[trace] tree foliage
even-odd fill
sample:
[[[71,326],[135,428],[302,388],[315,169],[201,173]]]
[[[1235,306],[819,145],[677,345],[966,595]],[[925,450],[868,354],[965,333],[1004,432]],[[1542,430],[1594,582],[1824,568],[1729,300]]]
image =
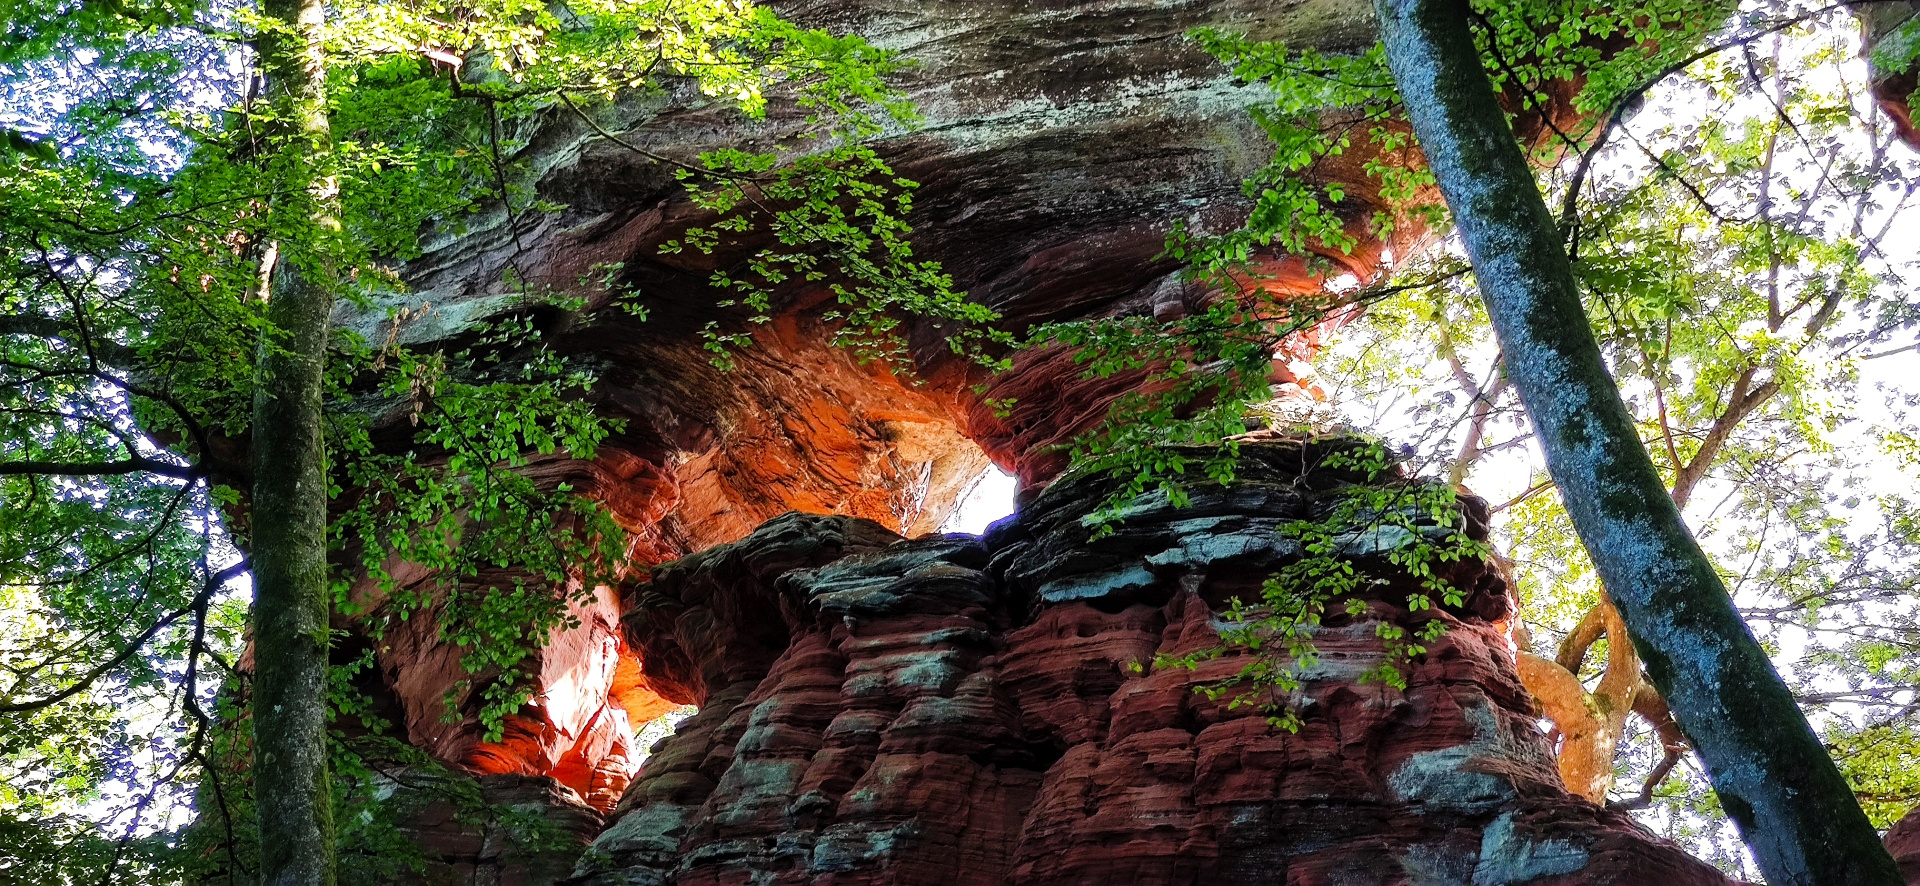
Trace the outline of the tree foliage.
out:
[[[1912,419],[1891,369],[1910,327],[1910,248],[1897,244],[1912,190],[1913,162],[1863,92],[1848,19],[1783,10],[1709,44],[1719,47],[1650,89],[1641,113],[1625,117],[1605,143],[1562,162],[1545,176],[1573,214],[1563,216],[1594,329],[1656,464],[1716,560],[1750,626],[1775,650],[1777,662],[1847,772],[1887,771],[1887,762],[1850,764],[1859,751],[1892,762],[1912,749],[1913,586],[1899,577],[1912,568],[1897,518],[1913,495],[1894,443]],[[1377,304],[1324,366],[1352,398],[1391,394],[1406,417],[1403,434],[1437,467],[1491,493],[1536,636],[1549,639],[1573,629],[1593,608],[1601,588],[1532,452],[1532,426],[1517,406],[1471,286],[1451,281]],[[1654,803],[1649,821],[1735,867],[1743,863],[1692,762],[1684,762],[1680,782],[1641,784],[1666,758],[1655,724],[1633,720],[1618,763],[1617,804]],[[1875,823],[1888,825],[1920,797],[1889,793],[1883,781],[1856,784]],[[1451,271],[1453,260],[1442,254],[1409,276]]]
[[[1909,358],[1911,245],[1904,230],[1916,168],[1867,92],[1849,14],[1829,7],[1754,2],[1717,20],[1675,3],[1636,19],[1584,4],[1475,4],[1481,55],[1554,201],[1597,339],[1676,501],[1686,505],[1750,625],[1760,633],[1876,823],[1885,826],[1920,800],[1897,771],[1914,753],[1914,598],[1908,532],[1911,404],[1891,367]],[[1552,644],[1595,617],[1602,590],[1541,463],[1479,298],[1414,145],[1398,125],[1399,101],[1377,51],[1337,57],[1209,30],[1194,36],[1244,78],[1272,86],[1275,103],[1254,110],[1275,144],[1274,162],[1247,183],[1252,209],[1244,229],[1210,235],[1178,229],[1168,249],[1237,305],[1256,304],[1257,269],[1277,252],[1318,255],[1327,294],[1279,303],[1241,334],[1284,352],[1284,337],[1325,320],[1342,328],[1317,366],[1343,421],[1395,439],[1415,467],[1493,496],[1497,547],[1510,551],[1533,637]],[[1252,355],[1242,362],[1186,362],[1179,391],[1117,408],[1109,424],[1081,442],[1081,456],[1122,471],[1137,488],[1196,481],[1108,440],[1146,441],[1207,433],[1190,422],[1204,413],[1222,434],[1239,418],[1260,422],[1265,367]],[[1624,723],[1610,802],[1644,811],[1647,822],[1735,870],[1748,864],[1692,757],[1677,758],[1658,703]],[[1290,643],[1283,607],[1257,610],[1267,637],[1227,637],[1230,643],[1293,649],[1243,676],[1285,686],[1287,658],[1311,657],[1310,644]],[[1091,330],[1127,323],[1138,340],[1158,337],[1160,358],[1182,353],[1184,329],[1137,318],[1088,324]],[[1354,271],[1344,252],[1365,236],[1396,242],[1396,254],[1371,271]],[[1135,353],[1089,331],[1068,339],[1096,369]],[[1604,678],[1604,653],[1570,677],[1587,694]],[[1372,178],[1359,185],[1333,171],[1358,165]],[[1230,443],[1210,475],[1231,474]],[[1423,242],[1394,241],[1425,227]]]
[[[325,42],[341,233],[319,232],[284,211],[291,182],[242,44],[268,25],[247,8],[185,0],[26,0],[10,13],[0,63],[0,599],[0,865],[41,882],[166,879],[190,861],[243,879],[256,863],[245,779],[244,468],[264,263],[325,260],[339,270],[342,297],[371,312],[402,288],[395,269],[437,237],[497,224],[519,232],[545,212],[525,152],[537,124],[565,117],[676,173],[711,218],[665,248],[700,253],[771,243],[713,281],[721,305],[763,323],[795,282],[830,286],[844,346],[898,367],[904,315],[933,318],[960,352],[994,366],[1010,337],[910,248],[912,188],[865,142],[914,116],[885,83],[903,61],[857,38],[801,28],[738,0],[334,2]],[[1909,394],[1875,387],[1913,357],[1903,219],[1916,169],[1867,97],[1843,11],[1758,2],[1734,9],[1662,0],[1615,9],[1557,0],[1511,0],[1474,6],[1481,57],[1556,203],[1595,335],[1664,477],[1874,820],[1883,825],[1917,802],[1920,494],[1902,483],[1920,464]],[[1345,327],[1319,366],[1349,422],[1384,431],[1406,450],[1356,455],[1382,477],[1409,461],[1446,481],[1377,489],[1290,533],[1313,553],[1242,605],[1226,640],[1275,652],[1228,691],[1286,685],[1312,657],[1312,624],[1366,579],[1337,541],[1356,531],[1406,531],[1399,569],[1480,553],[1446,531],[1455,484],[1493,494],[1498,546],[1513,554],[1527,621],[1543,644],[1577,631],[1603,593],[1552,488],[1529,459],[1531,426],[1520,408],[1379,50],[1337,56],[1211,30],[1193,38],[1274,99],[1254,112],[1274,143],[1272,160],[1247,183],[1248,224],[1233,231],[1176,228],[1165,255],[1217,298],[1171,323],[1133,315],[1022,330],[1027,345],[1071,348],[1088,374],[1141,379],[1102,426],[1076,442],[1077,463],[1124,479],[1107,519],[1135,492],[1232,478],[1235,435],[1260,424],[1323,423],[1327,409],[1270,404],[1274,363]],[[520,471],[539,459],[588,456],[616,427],[585,406],[594,373],[552,353],[532,317],[588,302],[527,281],[513,255],[504,310],[444,348],[402,344],[407,315],[389,316],[389,341],[334,335],[327,376],[335,606],[378,630],[421,616],[463,651],[468,682],[450,702],[495,728],[527,698],[516,671],[551,631],[568,625],[567,602],[623,569],[610,517],[571,489],[536,488]],[[353,682],[371,666],[370,648],[343,649],[335,687],[337,803],[369,814],[342,818],[343,871],[415,865],[375,796],[398,778],[441,792],[428,760],[381,736]],[[813,138],[791,150],[668,157],[625,142],[603,122],[621,94],[687,87],[744,115],[795,114]],[[1743,862],[1695,765],[1643,783],[1666,756],[1656,722],[1626,719],[1612,799],[1732,868]],[[750,336],[715,323],[704,341],[722,366]],[[646,310],[604,267],[607,310]],[[1392,663],[1420,654],[1423,637],[1383,637]],[[1199,443],[1214,453],[1196,465],[1167,445]],[[1358,256],[1375,240],[1394,244],[1379,267]],[[431,573],[426,585],[397,578],[401,561]],[[1890,71],[1913,62],[1884,47],[1874,61]],[[1572,662],[1584,691],[1604,675]],[[404,423],[400,447],[373,434]]]
[[[338,226],[298,210],[310,171],[275,107],[255,91],[246,43],[286,25],[230,4],[31,3],[11,16],[0,76],[12,113],[0,157],[0,309],[1,438],[0,583],[9,605],[0,646],[0,713],[9,786],[0,798],[11,871],[47,871],[37,882],[164,881],[190,867],[246,881],[261,859],[249,837],[256,801],[243,777],[251,746],[242,587],[250,531],[245,440],[274,266],[324,274],[338,297],[368,311],[401,288],[396,264],[420,254],[429,237],[502,218],[514,230],[559,207],[536,199],[522,148],[536,123],[564,115],[598,128],[597,107],[623,92],[685,83],[749,118],[767,114],[776,91],[819,146],[775,155],[732,151],[674,160],[696,202],[715,213],[706,244],[764,226],[778,243],[751,261],[755,281],[715,280],[751,306],[790,277],[837,285],[847,343],[866,359],[896,356],[901,309],[943,317],[961,350],[983,355],[985,314],[907,246],[910,183],[892,174],[860,140],[912,118],[883,80],[899,63],[860,39],[800,28],[741,1],[537,4],[503,0],[477,4],[333,3],[323,36],[330,157],[320,175],[337,183]],[[529,699],[521,673],[531,653],[569,623],[569,602],[622,572],[623,537],[601,506],[566,487],[541,489],[520,472],[534,459],[587,458],[615,427],[586,405],[593,373],[552,353],[532,319],[539,310],[583,310],[584,299],[525,282],[516,257],[507,270],[508,307],[447,345],[407,346],[396,334],[411,317],[390,315],[387,342],[336,329],[327,347],[326,416],[334,611],[361,618],[377,643],[385,625],[430,616],[471,678],[449,702],[494,732]],[[374,647],[335,639],[333,766],[344,872],[410,864],[379,798],[410,777],[474,815],[501,815],[394,740],[356,688]],[[373,434],[397,422],[406,430],[398,449]],[[426,585],[396,578],[401,564],[433,575]],[[609,309],[645,312],[627,292]]]

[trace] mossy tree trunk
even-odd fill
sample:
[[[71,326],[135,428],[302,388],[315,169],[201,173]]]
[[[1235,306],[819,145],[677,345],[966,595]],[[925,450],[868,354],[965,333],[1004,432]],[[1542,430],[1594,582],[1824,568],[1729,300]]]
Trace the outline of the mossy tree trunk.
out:
[[[261,128],[272,138],[268,158],[282,187],[274,205],[274,228],[282,237],[281,259],[273,270],[257,364],[252,437],[253,471],[250,554],[254,574],[253,643],[256,663],[252,695],[253,762],[263,886],[331,886],[334,882],[333,834],[327,769],[326,696],[328,609],[326,526],[328,497],[322,424],[322,379],[336,279],[327,256],[340,227],[319,33],[325,15],[324,0],[266,0],[262,7],[270,24],[255,42],[269,97],[269,117]]]
[[[1374,0],[1389,63],[1407,105],[1409,116],[1465,243],[1509,371],[1531,417],[1569,514],[1659,691],[1704,762],[1718,795],[1771,883],[1900,886],[1902,879],[1856,800],[1734,606],[1718,574],[1689,532],[1645,450],[1593,337],[1563,245],[1483,69],[1470,29],[1467,0]]]

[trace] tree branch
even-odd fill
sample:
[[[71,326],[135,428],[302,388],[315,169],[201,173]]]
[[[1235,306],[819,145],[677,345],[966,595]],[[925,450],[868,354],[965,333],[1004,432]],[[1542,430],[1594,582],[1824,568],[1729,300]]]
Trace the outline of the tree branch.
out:
[[[1549,470],[1559,484],[1568,514],[1656,683],[1706,765],[1712,784],[1770,882],[1816,886],[1905,886],[1894,862],[1763,649],[1740,618],[1714,565],[1691,535],[1650,458],[1595,339],[1566,250],[1479,59],[1467,0],[1374,0],[1387,60],[1440,191],[1451,209],[1517,390],[1535,423]]]
[[[151,473],[186,480],[198,479],[206,475],[198,464],[182,465],[151,458],[137,456],[118,461],[98,462],[23,461],[0,462],[0,476],[37,475],[60,476],[120,476],[137,473]]]
[[[66,688],[56,693],[29,701],[0,704],[0,714],[27,712],[46,708],[60,703],[86,690],[104,675],[117,668],[137,653],[161,631],[202,606],[228,581],[249,569],[249,561],[243,559],[207,577],[201,591],[187,606],[171,611],[156,621],[111,658],[90,670]]]

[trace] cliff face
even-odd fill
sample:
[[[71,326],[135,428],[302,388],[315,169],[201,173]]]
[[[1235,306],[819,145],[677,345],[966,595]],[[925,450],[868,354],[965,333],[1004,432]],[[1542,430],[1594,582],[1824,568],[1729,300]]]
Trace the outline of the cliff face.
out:
[[[696,884],[1476,884],[1731,884],[1716,870],[1564,788],[1533,702],[1519,682],[1506,623],[1515,604],[1502,573],[1483,562],[1455,563],[1442,577],[1462,591],[1461,604],[1414,613],[1404,603],[1416,584],[1386,559],[1414,536],[1359,525],[1336,541],[1371,576],[1360,615],[1335,606],[1313,638],[1319,655],[1292,696],[1259,695],[1297,712],[1297,732],[1274,727],[1266,710],[1196,690],[1241,673],[1249,654],[1220,648],[1221,608],[1230,597],[1254,598],[1267,577],[1304,553],[1281,526],[1325,517],[1344,494],[1406,477],[1366,478],[1327,462],[1348,439],[1289,440],[1266,432],[1243,439],[1240,477],[1233,486],[1199,485],[1185,508],[1154,492],[1126,503],[1127,522],[1098,540],[1083,518],[1105,502],[1111,483],[1095,476],[1063,479],[984,535],[931,535],[910,541],[866,518],[786,513],[737,541],[686,557],[621,590],[620,640],[648,691],[700,710],[652,748],[636,779],[604,819],[551,778],[495,775],[478,779],[488,800],[543,818],[558,833],[536,852],[501,823],[461,821],[447,804],[428,803],[411,818],[433,874],[509,886],[692,886]],[[1436,620],[1446,631],[1403,670],[1404,690],[1360,677],[1382,660],[1381,627],[1415,631]],[[1910,881],[1920,882],[1920,814],[1887,836]],[[1467,536],[1485,539],[1484,503],[1464,499]],[[1216,649],[1225,653],[1190,669],[1165,660]]]
[[[912,330],[917,365],[903,378],[830,347],[821,291],[789,291],[763,327],[715,306],[709,273],[749,255],[753,242],[709,258],[661,254],[658,246],[703,219],[668,168],[611,141],[563,108],[538,121],[521,156],[540,197],[568,205],[557,215],[481,213],[404,269],[412,291],[335,319],[372,339],[424,343],[455,339],[468,322],[522,309],[506,278],[588,298],[582,312],[533,311],[551,346],[600,374],[593,396],[603,414],[628,422],[592,462],[552,461],[533,468],[538,478],[604,501],[627,532],[636,564],[654,565],[736,539],[787,510],[860,516],[912,537],[936,529],[989,457],[1036,488],[1065,465],[1050,447],[1096,420],[1136,379],[1087,380],[1060,351],[1023,352],[1012,371],[988,379],[952,356],[938,330]],[[1271,151],[1245,107],[1264,101],[1183,35],[1201,25],[1244,30],[1334,51],[1371,40],[1365,0],[1280,4],[1247,0],[1048,2],[810,0],[773,5],[803,24],[860,34],[917,62],[899,83],[927,120],[920,128],[887,133],[874,144],[901,175],[919,182],[912,219],[918,256],[940,262],[959,288],[1004,314],[1012,331],[1042,321],[1131,314],[1178,317],[1207,298],[1175,281],[1176,265],[1154,259],[1175,220],[1224,229],[1245,216],[1240,183]],[[378,651],[384,680],[415,744],[477,772],[556,775],[606,809],[634,755],[630,729],[665,703],[633,674],[637,653],[612,630],[620,606],[608,593],[578,613],[582,626],[557,637],[534,671],[535,699],[498,743],[483,743],[470,704],[450,723],[442,700],[464,680],[455,650],[423,622]],[[686,160],[712,148],[790,144],[803,123],[777,102],[765,122],[748,122],[690,90],[672,87],[590,112],[625,143]],[[710,319],[753,336],[732,373],[714,369],[697,333]],[[608,294],[582,280],[615,263],[651,313],[644,322],[606,306]],[[1360,234],[1375,205],[1356,168],[1327,172],[1355,179],[1343,208]],[[1297,262],[1272,258],[1270,287],[1310,292],[1320,285]],[[1338,262],[1361,276],[1373,275],[1384,244],[1370,240]],[[983,404],[1002,397],[1018,401],[1005,418]]]
[[[1300,732],[1273,730],[1259,712],[1194,692],[1245,663],[1231,654],[1189,671],[1154,661],[1215,646],[1219,607],[1297,554],[1275,527],[1311,514],[1353,478],[1318,466],[1319,448],[1278,440],[1249,443],[1245,484],[1206,491],[1186,510],[1149,497],[1113,536],[1093,542],[1080,521],[1106,494],[1090,479],[1045,486],[1065,465],[1057,449],[1138,380],[1086,380],[1066,353],[1032,349],[991,379],[952,357],[935,329],[912,329],[916,365],[905,379],[830,347],[821,291],[787,291],[764,327],[715,307],[708,274],[743,259],[754,243],[709,259],[660,254],[659,245],[704,220],[667,169],[563,111],[539,121],[520,156],[540,197],[569,207],[552,215],[481,214],[404,269],[412,292],[335,319],[375,340],[450,341],[470,322],[522,309],[506,278],[587,298],[586,310],[533,312],[553,348],[599,373],[596,407],[628,424],[592,461],[553,459],[531,469],[547,489],[565,483],[612,510],[637,565],[673,564],[591,596],[530,669],[535,698],[488,743],[468,702],[448,718],[444,699],[468,678],[428,618],[402,626],[378,650],[378,694],[415,745],[474,773],[507,803],[542,812],[580,842],[599,835],[568,881],[579,885],[722,883],[1721,883],[1715,872],[1564,790],[1516,673],[1504,624],[1513,603],[1499,577],[1472,563],[1453,577],[1473,592],[1461,609],[1414,615],[1395,583],[1371,589],[1365,616],[1331,618],[1317,640],[1322,656],[1297,699]],[[927,122],[875,142],[899,174],[916,181],[915,248],[1018,330],[1042,321],[1130,315],[1173,319],[1206,303],[1157,255],[1173,222],[1223,230],[1245,218],[1241,183],[1271,152],[1245,108],[1264,102],[1183,36],[1209,25],[1336,52],[1372,42],[1366,0],[788,0],[771,4],[803,24],[862,34],[919,62],[900,82]],[[789,109],[749,124],[689,90],[672,88],[591,110],[598,124],[644,150],[686,160],[713,148],[789,144],[802,125]],[[551,855],[515,862],[498,838],[429,808],[416,825],[437,865],[474,881],[547,885],[568,869]],[[929,536],[989,459],[1019,475],[1031,499],[1020,515],[984,538]],[[1365,280],[1403,246],[1366,235],[1376,201],[1359,149],[1318,174],[1347,186],[1341,210],[1361,244],[1335,264]],[[1434,618],[1449,629],[1409,670],[1404,692],[1358,679],[1382,655],[1375,629]],[[753,338],[733,372],[715,370],[696,333],[711,319]],[[614,309],[587,278],[614,264],[651,312],[645,323]],[[700,709],[639,766],[638,724],[688,703]],[[1264,286],[1282,294],[1320,289],[1296,258],[1266,256]],[[1018,405],[999,417],[985,403],[1010,396]]]
[[[1503,623],[1513,605],[1506,582],[1482,563],[1459,564],[1449,578],[1468,593],[1461,607],[1417,614],[1404,609],[1409,580],[1395,577],[1364,592],[1365,615],[1331,615],[1315,638],[1321,654],[1293,699],[1300,730],[1275,729],[1260,710],[1196,692],[1196,687],[1238,673],[1248,659],[1232,652],[1191,670],[1157,660],[1218,647],[1219,609],[1230,595],[1252,596],[1277,567],[1302,553],[1278,526],[1321,516],[1359,477],[1321,464],[1337,444],[1250,440],[1238,484],[1198,489],[1190,508],[1174,508],[1159,494],[1138,498],[1117,533],[1093,542],[1081,519],[1103,501],[1108,486],[1090,479],[1059,483],[985,536],[932,536],[909,542],[864,519],[787,514],[740,541],[678,562],[629,592],[624,627],[652,682],[702,707],[658,747],[570,882],[574,884],[907,883],[1722,883],[1716,871],[1565,790],[1515,669]],[[1416,628],[1435,618],[1447,631],[1407,672],[1404,691],[1358,679],[1381,659],[1380,626]],[[1360,530],[1343,544],[1370,569],[1413,538]]]

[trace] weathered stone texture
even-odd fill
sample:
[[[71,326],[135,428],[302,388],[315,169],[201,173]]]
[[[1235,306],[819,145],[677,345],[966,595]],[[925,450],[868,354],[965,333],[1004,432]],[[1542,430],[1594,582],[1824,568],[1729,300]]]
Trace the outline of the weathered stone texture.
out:
[[[1920,807],[1910,812],[1887,833],[1885,842],[1906,880],[1914,886],[1920,886]]]
[[[1404,577],[1369,590],[1365,616],[1331,612],[1315,641],[1321,653],[1294,702],[1302,721],[1297,734],[1273,728],[1259,710],[1195,692],[1198,685],[1235,674],[1248,659],[1233,652],[1189,670],[1156,660],[1217,647],[1218,611],[1228,596],[1253,594],[1274,568],[1301,554],[1275,526],[1322,513],[1355,476],[1319,464],[1340,443],[1266,440],[1246,444],[1240,484],[1198,488],[1188,509],[1145,495],[1114,534],[1090,543],[1083,521],[1108,487],[1089,478],[1060,482],[984,538],[940,535],[907,542],[863,519],[787,514],[745,539],[678,563],[627,592],[626,637],[649,667],[648,679],[702,710],[657,747],[570,884],[639,884],[1584,883],[1722,884],[1718,872],[1565,790],[1516,672],[1503,623],[1513,604],[1503,579],[1480,563],[1459,564],[1449,577],[1468,592],[1463,606],[1415,615],[1404,608]],[[1358,680],[1383,654],[1374,628],[1388,622],[1411,628],[1434,617],[1449,629],[1406,673],[1406,690]],[[1355,547],[1375,569],[1398,539],[1356,536]]]
[[[449,723],[443,699],[470,679],[429,617],[398,627],[377,650],[383,699],[416,747],[490,778],[539,778],[559,815],[611,810],[611,823],[579,870],[577,884],[814,883],[1714,883],[1718,876],[1612,814],[1565,794],[1515,675],[1503,624],[1512,602],[1494,574],[1462,566],[1472,593],[1400,691],[1356,680],[1379,657],[1376,624],[1415,622],[1388,585],[1361,620],[1329,619],[1293,735],[1191,689],[1240,667],[1231,655],[1191,671],[1154,666],[1154,659],[1211,647],[1225,599],[1248,594],[1298,550],[1275,531],[1350,478],[1313,468],[1298,446],[1253,447],[1252,481],[1177,510],[1149,497],[1114,535],[1092,542],[1079,521],[1103,493],[1087,480],[1054,486],[987,538],[900,539],[933,532],[988,458],[1019,475],[1029,499],[1066,466],[1060,449],[1140,378],[1087,379],[1063,351],[1030,348],[992,379],[949,354],[940,330],[912,327],[914,376],[898,377],[831,347],[824,289],[779,292],[770,324],[717,308],[708,275],[744,262],[753,241],[709,257],[660,254],[659,245],[706,221],[670,173],[558,108],[529,127],[522,163],[539,197],[568,205],[558,214],[479,213],[403,269],[411,291],[334,318],[372,339],[424,344],[457,340],[473,321],[525,311],[562,355],[597,372],[596,408],[627,425],[589,462],[556,457],[530,469],[545,489],[563,483],[606,504],[628,536],[635,566],[674,565],[578,607],[579,627],[556,634],[530,671],[536,700],[509,720],[504,741],[483,742],[470,696]],[[1246,218],[1241,184],[1271,153],[1246,108],[1267,101],[1183,36],[1208,25],[1335,52],[1373,41],[1366,0],[775,0],[771,5],[803,24],[863,35],[916,61],[899,82],[926,120],[873,141],[898,172],[916,181],[915,246],[1018,333],[1039,322],[1113,316],[1182,317],[1208,301],[1158,255],[1173,222],[1220,231]],[[681,83],[590,111],[625,142],[684,160],[715,148],[801,147],[799,116],[776,99],[767,121],[748,122]],[[1405,247],[1369,235],[1379,196],[1360,169],[1367,147],[1313,171],[1346,187],[1339,210],[1360,244],[1328,259],[1364,280]],[[701,706],[633,777],[635,726],[679,703]],[[713,368],[697,334],[710,319],[753,337],[732,373]],[[1297,257],[1266,256],[1259,286],[1286,295],[1322,286]],[[613,263],[652,315],[641,323],[584,280]],[[508,266],[526,284],[587,297],[585,310],[529,309],[505,279]],[[1303,392],[1312,382],[1295,359],[1275,361],[1273,379]],[[405,439],[405,409],[393,410],[380,439]],[[1521,137],[1547,137],[1539,120],[1519,119]],[[1311,355],[1313,332],[1294,341],[1290,359]],[[378,594],[358,587],[356,602],[377,610]]]
[[[386,792],[390,805],[405,814],[403,828],[419,853],[420,870],[397,878],[393,886],[439,886],[453,882],[475,886],[549,886],[566,875],[583,850],[605,826],[601,815],[581,803],[577,795],[548,776],[481,775],[470,784],[453,783],[448,776],[404,769],[391,775]]]
[[[990,457],[1032,493],[1066,467],[1065,444],[1103,418],[1114,399],[1143,385],[1139,373],[1096,380],[1060,348],[1028,348],[992,377],[950,351],[947,332],[905,317],[912,364],[901,377],[830,346],[832,293],[820,282],[776,292],[770,323],[748,324],[744,309],[722,309],[709,278],[716,269],[737,273],[767,235],[746,236],[708,256],[659,248],[711,218],[692,204],[672,168],[621,145],[561,106],[525,124],[526,147],[511,159],[541,198],[567,207],[555,214],[482,211],[430,236],[425,253],[402,268],[410,291],[341,309],[335,320],[373,340],[422,345],[455,341],[477,320],[521,313],[568,359],[599,374],[592,397],[602,415],[626,422],[590,462],[555,459],[532,469],[545,486],[562,482],[605,503],[630,536],[630,555],[643,568],[732,541],[787,510],[865,517],[910,537],[934,531]],[[1179,319],[1217,296],[1178,280],[1179,263],[1159,256],[1172,225],[1223,232],[1247,217],[1243,181],[1270,161],[1272,147],[1247,109],[1271,101],[1264,87],[1243,83],[1186,35],[1200,26],[1243,32],[1331,52],[1362,49],[1373,40],[1366,0],[1048,0],[776,0],[769,5],[801,24],[861,35],[913,62],[895,81],[925,120],[880,134],[870,144],[898,173],[914,181],[915,257],[937,262],[971,298],[1001,312],[1005,330],[1023,335],[1034,323],[1121,316]],[[551,712],[523,711],[510,741],[483,748],[472,711],[444,724],[442,699],[464,681],[454,650],[427,628],[381,655],[414,741],[447,761],[490,771],[548,775],[575,747],[619,747],[589,733],[615,730],[616,707],[632,721],[660,700],[594,707],[610,686],[589,687],[581,700],[547,697],[568,675],[598,668],[595,636],[558,638],[536,669],[535,688]],[[686,162],[717,148],[811,150],[803,116],[777,94],[764,121],[750,121],[683,82],[589,110],[619,141]],[[1325,252],[1333,271],[1370,279],[1423,232],[1410,220],[1387,243],[1372,234],[1380,184],[1361,170],[1377,148],[1360,138],[1346,153],[1300,173],[1340,184],[1346,196],[1332,208],[1357,240],[1353,250]],[[1325,278],[1299,256],[1259,255],[1244,287],[1286,296],[1320,291]],[[1281,391],[1308,397],[1303,360],[1317,347],[1318,329],[1294,337],[1272,374]],[[752,338],[731,373],[714,368],[699,332],[711,321]],[[518,285],[584,297],[582,311],[529,306]],[[613,307],[600,281],[616,266],[615,289],[637,291],[646,321]],[[378,416],[381,439],[407,438],[405,403]],[[611,757],[567,764],[568,782],[596,791],[578,770],[612,771]],[[1547,131],[1533,115],[1516,120],[1522,137]],[[1547,110],[1572,122],[1562,89]]]
[[[915,376],[899,377],[832,347],[823,287],[782,292],[768,325],[716,307],[710,272],[744,262],[754,242],[709,257],[660,254],[660,244],[705,221],[669,169],[612,142],[562,108],[534,123],[521,162],[541,197],[568,205],[557,215],[482,212],[437,239],[403,271],[411,289],[363,309],[344,305],[335,321],[375,339],[420,344],[455,340],[472,321],[528,310],[506,278],[588,298],[585,311],[530,310],[552,347],[600,375],[593,397],[603,415],[627,422],[591,462],[553,461],[534,466],[538,478],[604,501],[628,533],[637,566],[658,564],[737,539],[786,510],[862,516],[909,536],[934,531],[990,456],[1034,485],[1058,472],[1065,461],[1048,447],[1084,428],[1137,379],[1083,380],[1062,353],[1033,351],[979,393],[970,386],[986,379],[947,350],[944,332],[914,328]],[[898,83],[925,117],[924,126],[885,133],[873,145],[899,172],[919,183],[912,220],[919,257],[938,261],[972,297],[999,310],[1016,333],[1034,322],[1142,312],[1177,317],[1204,298],[1173,280],[1176,264],[1155,258],[1175,220],[1223,228],[1245,213],[1240,181],[1263,163],[1270,148],[1245,108],[1263,99],[1183,36],[1199,25],[1246,29],[1329,50],[1370,40],[1364,0],[1277,4],[1249,0],[1023,3],[962,1],[790,0],[772,5],[801,23],[864,36],[915,61]],[[443,699],[466,680],[454,649],[426,621],[380,650],[383,672],[404,710],[409,740],[447,761],[491,772],[550,774],[576,746],[618,748],[588,733],[612,728],[617,707],[635,724],[651,690],[627,690],[631,704],[594,706],[613,689],[563,679],[599,666],[601,610],[583,613],[587,634],[557,638],[535,670],[537,704],[513,720],[508,742],[482,743],[471,704],[447,724]],[[776,98],[767,121],[751,122],[683,84],[627,97],[591,113],[625,142],[689,161],[704,149],[804,145],[799,115]],[[754,338],[732,373],[715,369],[698,333],[710,319]],[[583,281],[604,265],[621,264],[617,284],[637,290],[651,316],[644,322],[608,306],[608,293]],[[1360,234],[1373,207],[1364,184],[1350,185],[1344,208]],[[1276,263],[1273,286],[1317,287],[1296,261]],[[1370,242],[1336,262],[1367,274],[1382,247]],[[612,756],[568,765],[568,783],[591,793],[578,768],[610,769]],[[997,417],[984,398],[1018,398],[1013,415]],[[381,421],[403,439],[406,410],[398,405]]]

